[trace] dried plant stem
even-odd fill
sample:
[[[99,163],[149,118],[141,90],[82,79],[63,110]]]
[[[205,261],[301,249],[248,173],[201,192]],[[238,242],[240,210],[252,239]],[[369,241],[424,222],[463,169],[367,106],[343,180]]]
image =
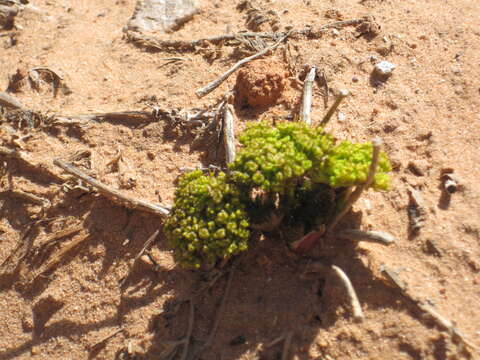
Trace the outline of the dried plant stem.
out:
[[[327,24],[317,28],[309,28],[294,30],[287,32],[242,32],[230,34],[225,34],[213,37],[194,40],[165,40],[146,35],[133,31],[127,31],[126,34],[127,39],[139,46],[158,51],[178,50],[183,51],[194,51],[196,47],[211,44],[219,44],[228,41],[234,41],[243,38],[254,38],[271,39],[276,40],[288,34],[295,35],[303,35],[315,39],[320,38],[328,29],[359,25],[367,21],[366,17],[362,18],[354,19]]]
[[[223,314],[225,307],[227,298],[228,298],[231,287],[236,266],[236,263],[234,263],[229,273],[225,290],[223,295],[218,309],[216,315],[212,328],[207,340],[201,349],[197,353],[193,358],[196,360],[200,358],[201,354],[207,349],[210,348],[213,343],[220,321],[221,317]]]
[[[395,272],[386,266],[382,266],[380,270],[391,282],[393,284],[399,289],[403,296],[404,296],[413,302],[422,311],[427,314],[434,319],[436,323],[440,328],[445,329],[453,337],[458,339],[465,345],[471,349],[476,351],[480,353],[480,348],[474,344],[462,333],[458,330],[452,322],[444,317],[435,310],[429,305],[425,303],[416,296],[410,293],[406,284],[398,279],[398,277]]]
[[[312,67],[306,77],[304,83],[303,99],[302,103],[301,120],[310,126],[312,122],[311,117],[312,95],[313,84],[315,79],[316,73],[316,68]]]
[[[78,235],[78,237],[73,240],[62,248],[55,254],[52,257],[47,263],[38,270],[32,273],[31,274],[31,281],[35,280],[38,276],[50,270],[55,266],[60,263],[65,254],[66,254],[73,249],[82,243],[90,237],[90,233],[86,232]]]
[[[282,355],[281,359],[284,360],[288,360],[289,356],[289,352],[293,336],[293,332],[290,332],[286,334],[282,351]]]
[[[320,126],[325,126],[329,121],[337,109],[340,104],[349,94],[350,93],[346,90],[340,90],[340,91],[334,103],[322,120],[319,125]]]
[[[145,201],[132,198],[127,196],[84,173],[73,165],[58,159],[54,160],[54,164],[58,166],[70,174],[84,181],[97,189],[99,193],[113,201],[119,203],[127,208],[139,210],[151,213],[163,217],[167,216],[169,214],[169,210],[161,205],[149,203]]]
[[[40,172],[45,174],[53,178],[57,181],[63,182],[64,180],[63,178],[49,168],[46,164],[39,162],[34,159],[27,153],[23,151],[10,149],[4,146],[0,146],[0,156],[4,156],[19,160],[24,163],[28,166],[33,168]]]
[[[236,154],[235,145],[234,122],[234,110],[232,105],[226,103],[224,107],[224,121],[223,132],[224,140],[226,155],[226,163],[228,164],[232,163],[235,159]]]
[[[148,247],[149,248],[152,245],[155,240],[160,232],[160,230],[156,230],[147,240],[142,248],[138,253],[135,258],[129,270],[130,271],[133,269],[137,262],[144,253]],[[120,287],[123,287],[123,285],[128,277],[128,274],[120,283]]]
[[[338,212],[327,226],[326,233],[329,234],[335,227],[338,223],[350,210],[353,205],[360,197],[363,191],[369,187],[373,183],[375,174],[377,169],[380,152],[382,143],[381,139],[377,138],[372,141],[373,147],[372,161],[369,168],[369,172],[365,183],[358,185],[351,195],[348,198],[343,208]]]
[[[146,111],[126,111],[122,112],[99,113],[91,114],[87,114],[67,116],[55,116],[52,124],[58,124],[76,122],[80,121],[81,122],[96,121],[125,122],[142,123],[155,120],[152,112]]]
[[[390,234],[385,232],[379,231],[366,231],[355,229],[347,229],[336,233],[337,237],[348,239],[354,241],[366,241],[380,243],[384,245],[389,245],[395,242],[395,238]]]
[[[16,109],[26,110],[26,109],[23,104],[22,104],[14,97],[4,92],[0,92],[0,106]]]
[[[287,34],[281,37],[277,42],[270,46],[265,48],[259,52],[251,56],[245,58],[239,61],[219,77],[205,86],[201,88],[196,91],[196,95],[200,98],[208,94],[215,89],[221,84],[233,73],[245,64],[262,56],[278,47],[289,35],[291,33],[287,33]]]
[[[10,195],[24,200],[29,201],[37,205],[39,205],[43,207],[47,207],[50,203],[50,201],[45,198],[43,198],[33,194],[25,192],[21,190],[11,190],[6,192]]]
[[[109,334],[101,339],[91,346],[90,345],[90,350],[93,350],[103,344],[107,341],[112,338],[116,335],[125,330],[122,327],[113,331]]]
[[[72,235],[81,231],[84,227],[82,224],[78,224],[80,225],[75,225],[65,229],[59,231],[46,237],[46,238],[42,240],[42,246],[45,246],[62,238],[65,237]]]
[[[342,282],[344,285],[346,290],[349,297],[353,312],[353,316],[355,321],[359,322],[363,321],[364,317],[359,300],[353,287],[350,280],[343,270],[336,266],[332,264],[331,268]]]
[[[189,302],[189,308],[190,310],[189,315],[188,326],[186,335],[184,339],[184,346],[181,358],[179,359],[183,360],[187,360],[188,356],[189,345],[190,343],[193,330],[194,320],[195,315],[194,308],[194,304],[192,299],[190,299]]]

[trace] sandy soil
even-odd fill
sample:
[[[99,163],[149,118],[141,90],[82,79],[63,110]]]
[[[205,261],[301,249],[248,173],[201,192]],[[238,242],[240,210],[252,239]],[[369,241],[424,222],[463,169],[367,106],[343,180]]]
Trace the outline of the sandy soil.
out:
[[[271,0],[258,2],[264,9],[277,11],[277,21],[262,25],[265,31],[273,27],[298,29],[372,15],[379,26],[376,33],[362,34],[353,26],[328,31],[318,40],[299,36],[289,39],[291,69],[303,78],[307,66],[315,65],[328,81],[331,92],[346,88],[352,93],[327,127],[337,138],[364,141],[379,135],[394,165],[391,192],[366,194],[343,225],[391,232],[397,239],[394,245],[359,244],[338,239],[324,262],[338,265],[350,276],[366,315],[363,323],[355,323],[343,286],[330,274],[304,275],[310,260],[297,256],[268,238],[252,249],[236,270],[229,298],[212,347],[203,353],[202,359],[281,359],[282,343],[266,348],[276,338],[292,332],[289,359],[462,359],[480,356],[438,327],[386,280],[379,270],[383,264],[396,271],[411,293],[451,321],[474,344],[480,348],[480,168],[479,164],[480,132],[480,2],[467,0],[350,1],[346,0],[316,1]],[[208,284],[207,274],[178,269],[161,234],[146,257],[132,267],[136,255],[162,222],[159,217],[117,205],[94,192],[66,191],[62,178],[68,178],[53,162],[54,158],[73,162],[82,170],[127,195],[155,203],[171,204],[180,166],[222,165],[222,151],[217,156],[215,135],[192,145],[194,134],[162,118],[149,122],[109,121],[72,125],[24,126],[3,120],[0,132],[2,147],[21,147],[37,166],[0,155],[0,359],[160,359],[170,341],[182,338],[187,330],[189,306],[181,303],[201,284]],[[200,109],[215,105],[236,82],[236,73],[209,95],[197,100],[195,90],[214,79],[243,56],[235,47],[216,45],[181,53],[161,51],[149,52],[126,41],[122,30],[135,8],[135,0],[66,1],[31,0],[41,13],[26,11],[17,16],[16,44],[7,36],[0,37],[0,90],[7,89],[11,75],[36,67],[47,67],[62,75],[72,94],[59,93],[55,98],[47,85],[35,92],[27,82],[13,95],[31,110],[66,115],[114,111],[149,110],[148,103],[164,109]],[[198,15],[176,32],[162,36],[166,39],[198,39],[246,29],[246,14],[236,8],[237,0],[204,2]],[[196,348],[207,338],[226,283],[225,275],[196,301],[192,348]],[[260,109],[236,107],[239,128],[258,118],[292,116],[301,95],[301,84],[290,78],[286,100]],[[418,234],[410,233],[408,188],[414,187],[423,197],[424,225]],[[380,84],[371,76],[374,61],[386,60],[397,65],[392,76]],[[451,196],[442,191],[441,173],[451,168],[463,187]],[[324,89],[315,84],[312,117],[317,122],[325,112]],[[56,254],[76,241],[80,242],[47,271],[40,273]],[[49,200],[46,207],[21,198],[21,191]],[[285,63],[283,46],[267,57]],[[73,227],[76,231],[58,239],[51,237]],[[168,57],[183,57],[182,61],[168,62]]]

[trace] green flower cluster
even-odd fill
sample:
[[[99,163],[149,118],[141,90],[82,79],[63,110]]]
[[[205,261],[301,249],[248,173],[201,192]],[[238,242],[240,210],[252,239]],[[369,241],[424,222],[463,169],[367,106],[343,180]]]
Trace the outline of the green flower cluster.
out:
[[[334,188],[358,185],[364,183],[367,179],[371,162],[372,161],[373,147],[371,143],[359,144],[354,144],[344,141],[332,149],[329,153],[318,172],[316,173],[318,180],[325,179],[330,186]],[[372,186],[376,190],[387,190],[389,187],[389,178],[387,172],[391,171],[391,165],[385,153],[381,152],[379,158],[377,169]]]
[[[176,260],[189,267],[199,268],[202,263],[212,263],[221,258],[225,258],[247,249],[247,242],[249,238],[249,224],[244,204],[240,199],[240,194],[235,185],[227,182],[225,173],[220,173],[216,176],[204,174],[199,170],[185,174],[180,177],[175,196],[175,201],[170,215],[165,224],[165,232],[170,245],[174,248]]]
[[[267,192],[275,192],[283,194],[289,191],[295,184],[295,180],[305,175],[312,167],[316,167],[333,145],[333,139],[320,128],[312,128],[303,123],[293,122],[283,122],[274,127],[264,122],[259,122],[249,126],[238,139],[244,147],[239,152],[235,161],[230,165],[231,175],[234,182],[245,185],[251,188],[259,188]]]

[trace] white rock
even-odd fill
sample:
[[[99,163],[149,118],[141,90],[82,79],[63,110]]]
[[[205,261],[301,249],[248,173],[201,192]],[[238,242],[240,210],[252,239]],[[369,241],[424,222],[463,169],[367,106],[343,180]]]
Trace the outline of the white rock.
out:
[[[341,122],[345,121],[346,117],[346,115],[342,112],[338,112],[337,114],[337,118],[339,122]]]
[[[374,72],[383,77],[390,77],[393,71],[396,67],[394,64],[387,61],[381,61],[375,65]]]
[[[127,26],[129,30],[144,32],[154,31],[169,32],[191,19],[198,10],[195,0],[138,0],[134,13]]]

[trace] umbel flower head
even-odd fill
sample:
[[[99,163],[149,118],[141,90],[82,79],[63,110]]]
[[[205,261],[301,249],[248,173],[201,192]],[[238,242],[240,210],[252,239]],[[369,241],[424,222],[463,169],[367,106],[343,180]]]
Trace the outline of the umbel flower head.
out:
[[[179,179],[175,195],[175,201],[170,215],[165,224],[165,233],[170,244],[174,249],[174,254],[177,261],[186,266],[197,268],[203,263],[213,263],[218,259],[225,258],[247,249],[247,242],[249,238],[249,224],[244,204],[240,199],[240,193],[234,184],[227,183],[225,174],[221,172],[215,176],[213,174],[205,175],[199,170],[182,175]]]

